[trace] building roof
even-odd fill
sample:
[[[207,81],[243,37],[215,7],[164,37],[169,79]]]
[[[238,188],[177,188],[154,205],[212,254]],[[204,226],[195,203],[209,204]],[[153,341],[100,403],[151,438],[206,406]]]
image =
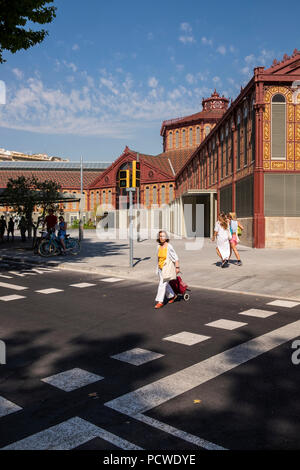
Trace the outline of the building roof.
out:
[[[139,154],[141,160],[146,162],[167,174],[171,177],[175,176],[172,169],[173,168],[176,175],[180,170],[183,167],[195,150],[195,147],[188,147],[190,148],[170,150],[162,153],[156,156],[151,155]],[[128,150],[133,154],[137,154],[137,152],[133,150]]]
[[[5,188],[9,179],[11,178],[15,179],[21,176],[29,177],[33,175],[40,181],[53,180],[57,182],[64,189],[75,190],[80,190],[80,170],[36,170],[28,169],[2,168],[2,164],[0,167],[0,188]],[[90,185],[96,178],[96,171],[84,170],[83,173],[83,188],[87,189]]]
[[[0,161],[0,169],[21,169],[46,170],[80,170],[80,162],[56,162],[34,161],[17,161]],[[83,162],[83,169],[94,170],[103,170],[109,167],[112,162]]]

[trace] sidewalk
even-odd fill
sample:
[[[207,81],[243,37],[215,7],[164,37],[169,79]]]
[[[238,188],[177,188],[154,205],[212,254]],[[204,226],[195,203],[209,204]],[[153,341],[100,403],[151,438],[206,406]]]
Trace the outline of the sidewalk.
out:
[[[209,239],[205,239],[203,248],[196,250],[186,249],[186,243],[190,243],[190,248],[194,246],[192,241],[171,239],[171,241],[179,257],[183,280],[191,287],[221,289],[234,292],[263,295],[279,298],[291,299],[300,301],[300,249],[277,250],[267,249],[253,249],[242,245],[238,246],[243,265],[240,267],[236,265],[234,254],[228,268],[220,269],[219,264],[219,259],[216,254],[215,245]],[[155,272],[156,256],[156,240],[143,240],[139,243],[134,241],[134,267],[129,269],[129,247],[127,240],[113,241],[115,240],[99,241],[96,236],[96,231],[90,230],[85,232],[84,239],[81,244],[81,253],[77,256],[73,256],[45,258],[35,255],[17,240],[13,243],[5,243],[0,246],[0,260],[11,259],[39,264],[49,263],[60,268],[120,277],[128,279],[157,283]],[[74,236],[78,236],[78,231],[69,231]]]

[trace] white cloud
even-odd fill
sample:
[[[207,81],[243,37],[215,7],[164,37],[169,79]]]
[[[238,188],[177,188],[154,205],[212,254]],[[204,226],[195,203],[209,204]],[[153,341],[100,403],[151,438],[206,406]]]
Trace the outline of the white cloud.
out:
[[[202,37],[202,38],[201,40],[203,44],[212,46],[213,42],[211,39],[207,39],[206,37]]]
[[[176,67],[176,69],[180,72],[184,70],[184,65],[182,64],[177,64]]]
[[[227,54],[226,53],[226,47],[223,45],[222,45],[217,48],[217,52],[218,52],[223,55]]]
[[[12,68],[12,71],[17,78],[19,80],[23,79],[23,75],[24,76],[22,71],[19,69],[18,68],[14,68],[13,70]]]
[[[212,78],[214,79],[212,79],[215,84],[217,84],[218,82],[218,85],[221,81],[220,77],[216,76],[214,77]]]
[[[186,80],[189,84],[193,84],[195,81],[195,77],[191,74],[187,74],[186,76]]]
[[[241,69],[241,73],[245,75],[249,75],[250,73],[250,67],[248,66],[246,66]]]
[[[196,42],[193,36],[180,36],[179,39],[179,41],[183,43],[183,44],[194,43]]]
[[[66,67],[71,69],[74,73],[77,71],[77,68],[75,64],[71,62],[69,64],[68,62],[64,60],[63,63]],[[57,61],[58,63],[59,65],[59,61]]]
[[[79,45],[78,44],[74,44],[72,47],[72,50],[75,51],[79,50]]]
[[[149,78],[148,82],[148,86],[152,88],[156,88],[158,84],[158,80],[154,77],[150,77],[152,78]]]
[[[149,40],[153,40],[154,36],[152,32],[149,32],[147,36],[148,41]]]
[[[185,22],[184,22],[180,24],[180,30],[185,32],[190,33],[192,32],[192,28],[189,23]]]

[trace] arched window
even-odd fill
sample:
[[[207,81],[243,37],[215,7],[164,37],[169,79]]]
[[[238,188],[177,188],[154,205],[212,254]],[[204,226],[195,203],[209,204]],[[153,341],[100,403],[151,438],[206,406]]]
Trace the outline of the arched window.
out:
[[[99,191],[97,191],[96,196],[96,205],[99,205],[100,203],[100,198]]]
[[[174,188],[172,184],[169,187],[169,203],[171,203],[173,201],[174,197]]]
[[[94,208],[94,194],[92,191],[90,201],[90,207],[92,211]]]
[[[199,144],[200,144],[200,128],[201,127],[197,126],[196,131],[196,143]]]
[[[221,178],[225,177],[224,176],[224,156],[223,152],[224,148],[224,135],[222,130],[220,137],[221,143]]]
[[[225,176],[228,176],[229,168],[229,150],[228,133],[228,125],[226,125],[226,129],[225,132],[226,136],[225,143]]]
[[[247,136],[248,120],[248,109],[247,104],[244,109],[244,166],[247,166],[248,162],[248,149],[247,140],[248,134]]]
[[[145,205],[148,207],[150,204],[150,188],[148,187],[146,187],[145,192]]]
[[[271,159],[282,160],[286,159],[286,102],[285,97],[281,94],[275,94],[272,99],[271,125]]]
[[[175,145],[177,149],[179,146],[179,132],[177,129],[175,136]]]
[[[210,130],[210,126],[208,125],[206,125],[205,128],[205,136],[207,136],[209,134]]]
[[[185,147],[186,145],[186,132],[184,128],[182,131],[182,146]]]
[[[106,194],[105,190],[103,190],[102,195],[102,204],[104,204],[105,206],[106,202]]]
[[[76,210],[77,208],[77,202],[74,201],[72,207],[73,210]],[[76,198],[77,196],[76,192],[73,192],[73,197]]]
[[[173,148],[173,133],[171,132],[169,132],[169,149]]]
[[[254,107],[255,101],[253,97],[251,107],[251,145],[252,163],[255,159],[255,127],[256,123],[255,114],[255,109]]]
[[[153,186],[152,192],[153,196],[153,204],[157,204],[157,190],[156,186]]]
[[[239,170],[241,166],[241,154],[240,156],[241,150],[240,144],[241,138],[241,118],[240,113],[238,113],[237,118],[237,170]]]
[[[191,127],[189,130],[189,146],[192,146],[193,144],[193,130]]]
[[[161,204],[165,204],[165,187],[164,184],[161,188]]]
[[[111,205],[112,203],[112,193],[110,189],[108,192],[108,204]]]

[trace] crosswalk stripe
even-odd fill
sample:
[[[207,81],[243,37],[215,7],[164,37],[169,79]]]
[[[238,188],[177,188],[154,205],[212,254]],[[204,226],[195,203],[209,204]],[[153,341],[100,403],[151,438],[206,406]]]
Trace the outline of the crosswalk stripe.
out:
[[[114,282],[123,281],[123,279],[117,278],[102,278],[104,279],[99,279],[104,282],[108,282],[112,283]]]
[[[11,301],[21,299],[27,298],[25,296],[15,295],[7,295],[9,296],[4,296],[0,297],[0,300],[3,301]]]
[[[94,286],[97,284],[87,283],[79,283],[70,285],[72,287],[80,288],[84,288]]]
[[[14,274],[16,276],[21,277],[25,277],[25,274],[19,272],[13,271],[9,271],[9,273]]]
[[[2,417],[15,412],[22,410],[22,408],[14,403],[1,396],[0,397],[0,417]]]
[[[97,437],[102,439],[124,450],[143,450],[142,448],[135,445],[130,442],[119,437],[85,420],[78,417],[74,417],[66,421],[6,446],[1,449],[4,450],[68,450],[73,449]]]
[[[36,290],[35,292],[43,294],[50,294],[58,292],[63,292],[63,290],[61,289],[51,288],[47,288],[49,289]]]
[[[168,401],[228,371],[255,358],[260,355],[269,351],[300,335],[300,320],[248,341],[177,372],[105,403],[105,405],[115,410],[130,416],[143,413]]]
[[[0,274],[0,276],[1,278],[12,279],[12,276],[9,276]]]
[[[0,283],[0,287],[2,287],[15,290],[24,290],[29,288],[27,287],[25,287],[17,285],[1,282]]]

